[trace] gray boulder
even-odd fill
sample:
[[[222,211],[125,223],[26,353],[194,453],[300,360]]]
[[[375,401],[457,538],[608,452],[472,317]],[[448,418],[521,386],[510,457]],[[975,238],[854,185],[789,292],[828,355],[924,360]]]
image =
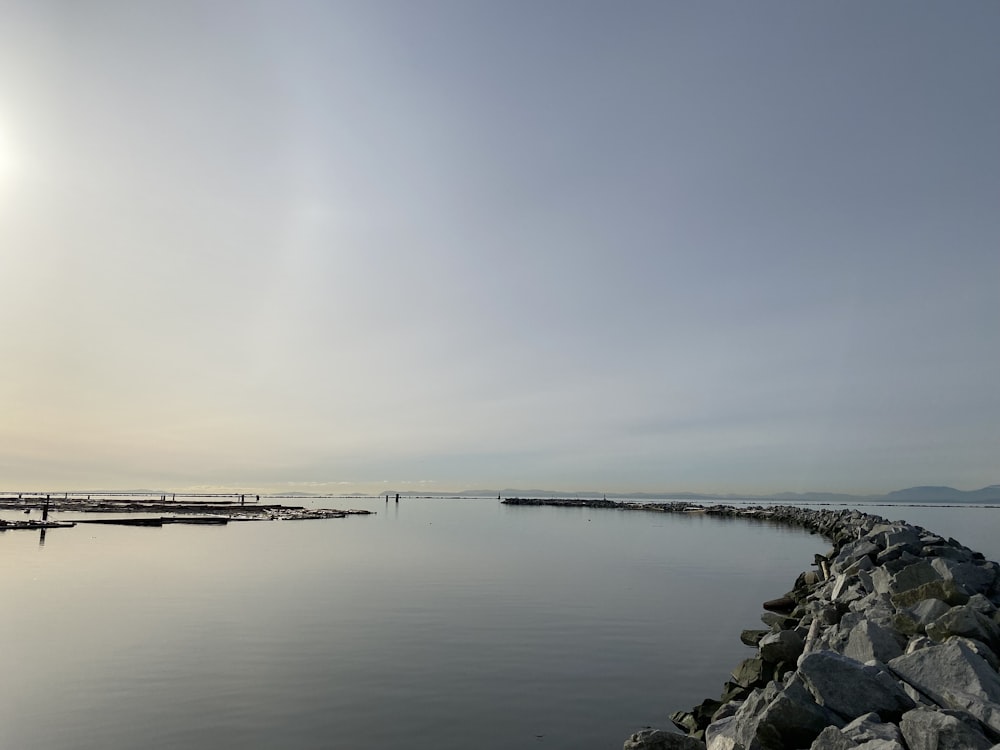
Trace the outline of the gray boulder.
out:
[[[843,654],[848,657],[862,663],[875,659],[881,662],[886,662],[903,654],[903,647],[892,631],[864,618],[851,629]]]
[[[901,569],[889,579],[889,594],[897,594],[911,590],[927,583],[941,580],[945,577],[930,562],[923,560],[911,564]]]
[[[738,726],[735,715],[716,720],[706,728],[705,739],[708,750],[747,750],[744,746],[738,742],[736,735]]]
[[[971,594],[988,592],[996,579],[997,574],[995,568],[989,563],[958,562],[944,558],[934,558],[931,563],[934,569],[940,574],[943,579],[952,581]]]
[[[884,670],[874,666],[867,666],[840,654],[829,651],[819,651],[806,654],[799,661],[798,672],[817,704],[827,708],[848,720],[873,711],[884,719],[895,719],[915,705],[894,677]]]
[[[763,660],[770,663],[789,662],[794,663],[802,652],[804,647],[804,640],[795,630],[783,630],[765,635],[759,642],[760,655]]]
[[[981,613],[989,617],[995,615],[998,607],[983,594],[974,594],[969,600],[968,605],[972,607]]]
[[[840,550],[835,558],[831,567],[834,572],[839,573],[854,563],[862,557],[866,556],[873,557],[881,551],[879,546],[868,539],[862,538],[844,545]]]
[[[932,598],[923,600],[910,607],[900,610],[894,618],[893,623],[897,630],[908,635],[923,634],[927,625],[945,613],[950,609],[949,605],[939,599]]]
[[[759,643],[761,639],[771,631],[756,629],[746,629],[741,632],[740,639],[742,643],[749,646],[756,647]]]
[[[968,592],[954,581],[941,579],[923,584],[911,589],[892,594],[891,598],[892,604],[898,608],[909,607],[925,599],[934,598],[942,600],[951,605],[957,605],[967,603],[970,597]]]
[[[956,547],[942,542],[934,542],[925,545],[921,551],[921,554],[926,557],[939,557],[954,560],[960,562],[969,562],[974,559],[972,551],[967,548],[960,546]]]
[[[918,708],[904,714],[900,723],[900,729],[910,750],[988,750],[992,743],[977,729],[946,712],[923,708]]]
[[[852,750],[857,747],[857,743],[845,736],[840,730],[835,727],[830,726],[825,728],[817,737],[814,741],[809,750]]]
[[[735,716],[723,721],[731,723],[720,726],[710,725],[706,733],[711,748],[724,747],[724,743],[733,742],[732,747],[748,750],[783,750],[788,747],[808,747],[823,729],[830,725],[839,726],[844,723],[836,714],[816,704],[812,697],[794,674],[783,688],[773,681],[763,690],[759,690],[747,699]]]
[[[955,640],[965,644],[969,649],[981,657],[995,670],[1000,671],[1000,661],[995,652],[980,641],[958,636],[950,636],[948,640]]]
[[[706,750],[706,744],[696,739],[675,733],[657,729],[647,729],[633,734],[624,742],[623,750]]]
[[[956,640],[950,640],[943,644],[918,650],[891,660],[888,665],[891,671],[944,708],[964,708],[965,697],[969,696],[988,703],[1000,703],[1000,675],[980,656],[975,653],[966,645]]]
[[[876,713],[872,712],[858,717],[845,726],[842,730],[845,736],[859,743],[865,743],[874,740],[887,740],[897,742],[902,742],[902,736],[898,727],[894,724],[882,721]]]
[[[914,554],[919,554],[924,544],[918,531],[912,526],[907,525],[903,526],[898,526],[885,532],[883,536],[882,545],[885,550],[899,545],[904,547]]]
[[[953,607],[932,622],[926,625],[926,634],[936,641],[941,642],[953,635],[961,636],[982,642],[995,652],[1000,651],[1000,626],[989,617],[983,614],[971,605],[967,604]]]
[[[739,685],[745,687],[752,687],[765,682],[769,677],[770,672],[760,657],[744,659],[732,673],[733,681]]]

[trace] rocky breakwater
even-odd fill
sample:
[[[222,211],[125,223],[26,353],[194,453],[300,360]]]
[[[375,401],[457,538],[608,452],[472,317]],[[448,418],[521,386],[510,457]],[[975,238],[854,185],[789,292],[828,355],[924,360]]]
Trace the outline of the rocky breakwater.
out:
[[[764,604],[763,629],[743,632],[741,639],[756,651],[734,669],[719,699],[708,699],[690,711],[676,712],[670,719],[687,734],[648,729],[632,735],[623,746],[627,750],[905,750],[1000,750],[1000,612],[1000,566],[951,539],[945,539],[920,527],[854,511],[831,511],[781,507],[744,510],[732,508],[704,509],[722,515],[747,515],[797,525],[825,535],[834,545],[827,555],[816,555],[815,569],[801,574],[787,595]]]

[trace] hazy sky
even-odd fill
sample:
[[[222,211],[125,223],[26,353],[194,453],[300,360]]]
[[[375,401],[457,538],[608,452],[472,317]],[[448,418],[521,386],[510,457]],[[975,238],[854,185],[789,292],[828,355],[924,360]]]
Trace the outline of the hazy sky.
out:
[[[0,0],[0,489],[227,487],[359,491],[509,487],[620,491],[888,490],[928,482],[970,489],[1000,481],[1000,8],[998,2],[717,2],[540,0],[355,2]]]

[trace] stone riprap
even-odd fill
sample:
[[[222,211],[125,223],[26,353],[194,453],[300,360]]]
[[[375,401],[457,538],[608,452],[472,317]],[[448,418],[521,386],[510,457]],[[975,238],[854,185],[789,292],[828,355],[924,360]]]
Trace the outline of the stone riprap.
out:
[[[762,619],[768,629],[742,632],[741,640],[756,651],[733,670],[718,699],[707,699],[690,711],[677,711],[670,718],[685,734],[650,728],[636,733],[625,741],[624,750],[896,750],[1000,750],[1000,565],[959,544],[920,527],[853,510],[832,511],[783,506],[768,507],[698,506],[688,502],[651,504],[579,500],[512,500],[508,504],[602,507],[659,512],[683,512],[766,520],[800,527],[825,536],[834,546],[824,555],[816,555],[815,569],[801,574],[788,594],[768,603]]]

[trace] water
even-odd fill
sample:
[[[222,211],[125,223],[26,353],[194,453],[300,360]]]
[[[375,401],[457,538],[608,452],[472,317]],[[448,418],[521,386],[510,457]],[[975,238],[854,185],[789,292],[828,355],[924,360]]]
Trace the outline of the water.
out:
[[[601,510],[509,507],[492,500],[403,500],[398,505],[377,500],[325,501],[323,506],[368,507],[379,515],[332,520],[151,528],[88,526],[49,531],[42,547],[36,532],[5,532],[0,537],[4,679],[0,681],[0,749],[78,750],[361,747],[415,749],[618,748],[627,734],[646,725],[667,726],[669,714],[718,694],[729,670],[752,652],[737,640],[741,628],[759,627],[760,602],[784,593],[827,542],[801,531],[746,521]],[[998,518],[997,511],[976,509],[974,525]],[[906,519],[939,530],[906,509]]]

